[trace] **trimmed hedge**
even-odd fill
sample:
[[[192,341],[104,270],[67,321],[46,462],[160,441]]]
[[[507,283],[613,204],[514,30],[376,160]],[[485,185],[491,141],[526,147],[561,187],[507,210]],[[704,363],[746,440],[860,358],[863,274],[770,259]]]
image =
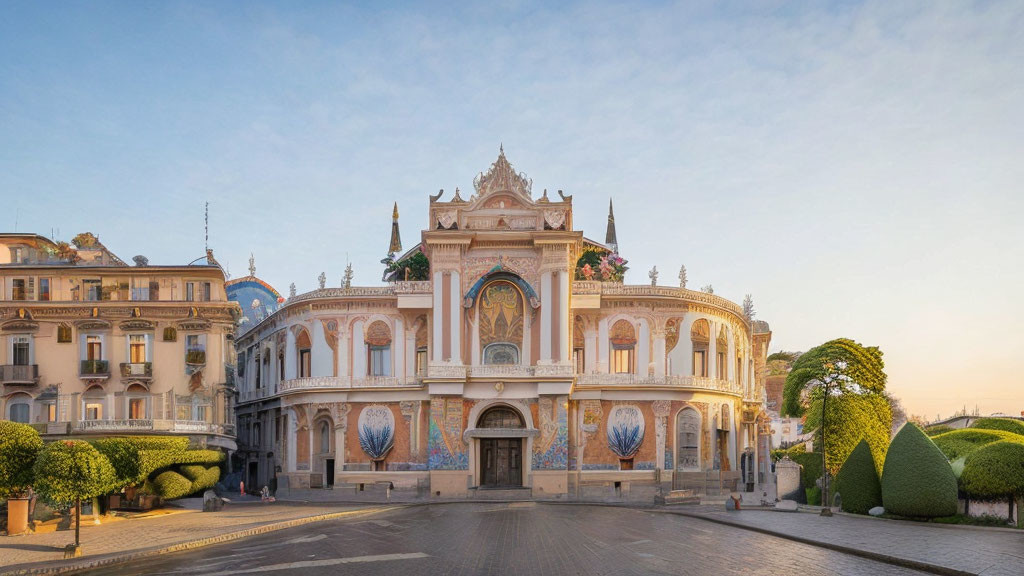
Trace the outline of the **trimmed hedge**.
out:
[[[966,460],[960,480],[963,491],[972,496],[982,498],[994,498],[1012,495],[1024,498],[1024,443],[1001,441],[983,446],[969,455]]]
[[[152,483],[157,495],[166,500],[170,500],[180,498],[188,495],[192,493],[192,482],[177,472],[168,470],[159,474],[153,479]]]
[[[823,466],[821,453],[813,452],[790,454],[790,459],[802,466],[801,480],[805,488],[808,489],[815,487],[818,479],[822,477]]]
[[[12,494],[20,495],[33,483],[34,477],[33,465],[39,453],[43,447],[43,443],[37,431],[29,425],[7,421],[0,421],[0,498],[5,498]]]
[[[156,469],[147,469],[143,461],[142,452],[147,451],[154,451],[180,453],[186,453],[190,440],[186,437],[139,436],[135,437],[114,437],[99,439],[92,441],[93,446],[108,458],[117,473],[118,488],[126,486],[141,484]]]
[[[882,497],[881,486],[870,447],[863,439],[855,448],[841,468],[836,480],[836,488],[841,496],[841,504],[844,511],[860,514],[867,514],[868,510],[882,504]]]
[[[999,441],[1024,442],[1024,438],[1013,433],[1000,430],[967,428],[947,432],[933,437],[932,440],[949,460],[955,460],[968,455],[984,445]]]
[[[143,476],[147,477],[156,471],[176,465],[202,464],[207,465],[220,464],[224,459],[224,454],[216,450],[187,450],[183,451],[171,450],[144,450],[139,453],[141,460],[140,469]]]
[[[934,426],[930,426],[924,429],[924,431],[928,436],[932,437],[948,432],[955,430],[955,429],[947,425],[938,425]]]
[[[189,465],[180,467],[181,473],[192,482],[192,492],[194,493],[206,490],[212,488],[220,479],[220,475],[221,471],[219,466],[206,467],[198,465]]]
[[[116,484],[116,473],[106,458],[91,445],[85,441],[73,440],[61,440],[48,444],[39,455],[34,466],[36,478],[34,486],[46,502],[51,503],[55,507],[62,508],[74,503],[78,499],[87,499],[104,494],[112,490]]]
[[[938,517],[954,515],[957,511],[958,499],[957,480],[943,452],[914,423],[906,423],[892,441],[885,459],[881,481],[883,505],[887,512],[898,515],[912,517]]]
[[[1012,419],[1004,418],[981,418],[973,423],[969,428],[995,430],[1000,430],[1024,436],[1024,422]]]

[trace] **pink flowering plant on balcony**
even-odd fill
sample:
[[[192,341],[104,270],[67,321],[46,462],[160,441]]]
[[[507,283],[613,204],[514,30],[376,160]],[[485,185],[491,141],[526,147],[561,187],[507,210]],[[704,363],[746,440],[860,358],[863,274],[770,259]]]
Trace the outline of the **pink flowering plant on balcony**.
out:
[[[577,262],[576,275],[576,280],[594,280],[608,282],[623,282],[625,272],[628,270],[628,261],[616,253],[608,253],[595,250],[588,250],[583,253]]]

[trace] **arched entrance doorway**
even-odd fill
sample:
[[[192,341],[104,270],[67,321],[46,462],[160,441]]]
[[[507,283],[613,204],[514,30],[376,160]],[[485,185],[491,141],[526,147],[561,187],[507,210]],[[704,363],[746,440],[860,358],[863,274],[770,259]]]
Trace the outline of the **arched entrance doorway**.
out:
[[[481,486],[486,488],[499,487],[522,487],[522,437],[501,437],[499,430],[521,430],[526,428],[522,418],[512,407],[499,406],[489,409],[480,417],[478,428],[487,429],[496,433],[494,437],[480,437]]]

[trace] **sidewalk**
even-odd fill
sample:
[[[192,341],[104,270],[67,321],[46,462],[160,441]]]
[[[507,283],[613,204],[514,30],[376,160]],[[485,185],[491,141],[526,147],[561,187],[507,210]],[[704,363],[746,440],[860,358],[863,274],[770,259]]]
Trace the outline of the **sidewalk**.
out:
[[[1024,531],[1011,529],[997,529],[921,523],[839,514],[829,518],[806,512],[782,512],[771,510],[743,510],[739,512],[727,512],[718,507],[698,506],[662,511],[690,516],[812,544],[940,574],[975,574],[985,576],[1021,576],[1024,572]]]
[[[362,514],[384,509],[380,506],[307,505],[281,502],[266,504],[258,502],[229,504],[221,512],[203,513],[186,501],[186,509],[164,509],[164,514],[119,520],[97,526],[83,518],[81,530],[82,557],[73,561],[63,561],[63,547],[74,542],[74,530],[0,538],[0,574],[32,573],[42,571],[79,569],[98,565],[126,555],[141,555],[170,548],[185,549],[211,540],[226,541],[240,536],[283,528],[324,517]]]

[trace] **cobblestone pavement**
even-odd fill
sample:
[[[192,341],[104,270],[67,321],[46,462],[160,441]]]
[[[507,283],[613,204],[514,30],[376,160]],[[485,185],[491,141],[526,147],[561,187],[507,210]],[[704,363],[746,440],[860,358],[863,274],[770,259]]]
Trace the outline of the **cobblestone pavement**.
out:
[[[762,534],[687,517],[634,509],[588,506],[550,505],[524,502],[501,504],[460,504],[410,507],[361,518],[334,520],[185,552],[145,559],[129,565],[96,569],[89,574],[157,574],[230,576],[253,573],[316,575],[323,574],[450,574],[454,575],[541,574],[606,574],[619,576],[632,574],[739,575],[910,575],[918,572]]]
[[[839,514],[829,518],[809,513],[784,513],[772,511],[745,510],[737,514],[702,507],[683,511],[758,528],[771,530],[817,541],[824,538],[841,545],[889,556],[907,559],[985,576],[1024,576],[1024,531],[975,529],[970,527],[942,525],[887,520]]]
[[[231,504],[218,513],[203,513],[196,510],[182,510],[169,514],[118,520],[97,526],[92,525],[88,516],[83,516],[81,535],[82,550],[90,557],[161,547],[248,529],[273,523],[329,513],[357,509],[353,506],[312,506],[280,503],[270,504]],[[0,538],[0,573],[9,570],[11,566],[63,559],[63,547],[74,542],[74,531],[61,531],[49,533]]]

